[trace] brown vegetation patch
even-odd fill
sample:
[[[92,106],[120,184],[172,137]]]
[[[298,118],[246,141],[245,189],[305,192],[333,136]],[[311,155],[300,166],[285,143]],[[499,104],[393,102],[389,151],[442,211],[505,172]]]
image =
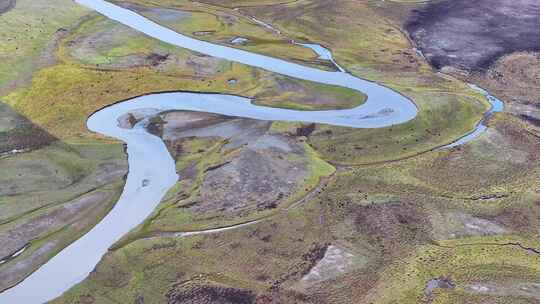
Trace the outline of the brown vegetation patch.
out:
[[[306,304],[312,304],[316,303],[321,304],[325,303],[318,300],[316,301],[311,300],[311,297],[305,294],[292,290],[275,290],[270,293],[259,295],[256,300],[256,304],[268,304],[283,303]]]
[[[245,289],[228,287],[209,284],[200,284],[188,282],[186,283],[174,286],[166,295],[168,304],[255,304],[256,296],[252,291]]]
[[[437,188],[458,195],[459,191],[475,199],[480,198],[501,198],[506,194],[500,189],[511,189],[511,185],[517,183],[519,179],[523,181],[534,173],[540,160],[540,144],[537,138],[525,131],[517,120],[507,115],[493,119],[487,131],[469,144],[439,153],[434,160],[420,162],[415,170],[414,176]]]
[[[511,230],[518,233],[534,235],[538,234],[538,227],[540,224],[540,201],[534,202],[536,203],[512,206],[504,209],[490,218],[494,221],[501,224]]]
[[[488,85],[504,90],[503,95],[508,102],[515,100],[524,103],[531,103],[540,105],[540,100],[536,97],[540,97],[540,53],[515,53],[504,57],[499,60],[491,67],[486,76]],[[531,94],[537,98],[530,98]]]
[[[402,202],[388,203],[372,204],[365,206],[351,206],[350,211],[353,217],[355,229],[368,237],[374,244],[378,244],[383,254],[393,256],[403,253],[403,248],[427,243],[430,239],[430,224],[424,212],[412,203]]]

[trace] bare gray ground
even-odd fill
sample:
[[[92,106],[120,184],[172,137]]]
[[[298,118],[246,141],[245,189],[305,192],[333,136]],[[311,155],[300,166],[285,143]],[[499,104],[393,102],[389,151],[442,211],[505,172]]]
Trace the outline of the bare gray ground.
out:
[[[192,198],[197,202],[188,208],[197,214],[207,214],[216,212],[230,214],[235,214],[275,208],[289,197],[298,191],[304,182],[309,176],[308,161],[303,146],[293,137],[268,133],[270,122],[185,111],[175,111],[162,114],[154,121],[160,121],[160,126],[156,127],[151,124],[149,128],[154,129],[171,146],[181,145],[182,142],[195,137],[200,138],[218,138],[227,140],[222,149],[223,158],[220,163],[211,168],[207,169],[204,175],[197,198]],[[198,173],[182,172],[181,176],[187,179]],[[176,157],[183,156],[172,150],[172,154]]]
[[[518,51],[540,51],[540,2],[533,0],[480,0],[476,1],[464,0],[432,1],[411,17],[406,27],[412,38],[423,52],[426,58],[437,68],[449,66],[467,70],[479,70],[487,68],[501,56]]]
[[[333,245],[329,245],[323,257],[301,280],[302,284],[310,285],[334,278],[351,270],[354,263],[354,255],[343,248]]]

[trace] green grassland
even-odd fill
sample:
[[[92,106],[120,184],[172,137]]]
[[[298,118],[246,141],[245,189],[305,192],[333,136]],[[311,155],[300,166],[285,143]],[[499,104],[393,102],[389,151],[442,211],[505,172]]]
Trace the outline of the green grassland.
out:
[[[145,303],[162,303],[177,284],[224,286],[253,290],[261,296],[285,297],[284,303],[372,303],[420,303],[427,300],[424,290],[429,279],[448,277],[457,285],[454,289],[435,290],[433,303],[459,303],[469,300],[493,300],[497,303],[534,303],[534,299],[509,294],[505,296],[474,295],[467,291],[467,285],[479,282],[538,282],[538,255],[510,243],[535,248],[540,246],[538,235],[538,195],[533,189],[540,174],[534,138],[524,133],[517,136],[508,130],[520,130],[520,122],[507,115],[492,121],[494,131],[461,148],[436,151],[407,160],[339,171],[334,179],[321,193],[299,208],[283,211],[250,226],[208,235],[180,237],[154,235],[122,243],[105,257],[92,275],[54,303],[68,303],[85,298],[92,298],[97,303],[113,303],[122,299],[134,300],[144,298]],[[330,244],[338,245],[348,249],[356,258],[347,272],[333,279],[307,287],[299,287],[298,282],[318,260],[308,259],[315,249]],[[491,170],[483,162],[500,162],[508,180],[500,180],[497,174],[487,176],[485,180],[467,181],[465,187],[458,178],[447,178],[446,184],[431,179],[432,174],[465,176],[477,170]],[[470,217],[504,227],[505,233],[467,230],[467,222],[453,222],[453,214],[466,214]],[[516,153],[513,143],[517,138],[522,143],[517,149],[526,157],[528,170],[515,158],[500,159],[500,155]],[[479,199],[476,195],[494,192],[508,194],[498,199]],[[451,168],[436,167],[437,160],[451,162]],[[193,148],[208,147],[206,143],[198,142]],[[456,189],[456,193],[448,191],[449,187]]]
[[[331,47],[337,62],[355,75],[387,86],[414,100],[420,111],[417,118],[405,124],[386,128],[361,130],[319,125],[308,141],[330,162],[340,164],[361,164],[386,161],[413,156],[451,142],[474,128],[488,106],[484,98],[461,81],[437,73],[414,51],[407,38],[393,19],[384,18],[378,11],[379,7],[372,3],[359,3],[355,1],[341,1],[336,5],[327,1],[319,2],[310,1],[294,2],[278,5],[259,4],[242,8],[238,11],[225,8],[237,6],[235,2],[222,3],[218,6],[203,5],[199,7],[188,1],[171,1],[159,3],[160,7],[180,8],[201,13],[191,27],[170,26],[184,33],[203,31],[206,26],[215,22],[216,17],[204,12],[218,9],[222,15],[227,14],[234,16],[230,26],[215,27],[213,35],[197,37],[215,42],[225,41],[223,37],[247,36],[237,30],[247,31],[245,21],[236,15],[254,16],[271,24],[281,31],[286,40],[308,41]],[[289,46],[284,53],[274,46],[269,52],[272,56],[281,57],[291,61],[303,61]],[[134,0],[122,2],[151,5],[159,5],[149,1]],[[266,48],[262,45],[253,43],[258,52]],[[189,18],[184,18],[180,24],[188,23]],[[232,35],[229,28],[237,28]],[[234,27],[239,23],[243,27]],[[271,31],[267,34],[277,35]],[[282,101],[277,104],[288,104]],[[201,1],[208,4],[213,2]]]
[[[318,245],[324,245],[324,231],[317,228],[315,212],[294,212],[288,215],[282,215],[248,228],[219,235],[219,243],[213,235],[184,238],[156,238],[139,240],[123,247],[108,255],[90,278],[55,303],[68,303],[81,299],[81,295],[89,295],[97,302],[131,301],[142,296],[146,303],[162,303],[166,300],[165,295],[172,284],[193,279],[203,280],[240,288],[254,288],[261,292],[267,291],[274,281],[280,280],[283,273],[294,270],[299,272],[290,276],[298,278],[301,272],[309,268],[309,262],[304,260],[302,255]],[[178,257],[170,260],[171,255]]]
[[[142,0],[135,0],[131,1],[116,1],[120,4],[127,3],[137,4],[143,7],[150,7],[172,8],[183,12],[183,16],[173,19],[164,19],[150,9],[143,9],[134,6],[143,15],[183,34],[199,39],[231,46],[230,41],[238,36],[248,39],[247,43],[233,46],[253,52],[282,58],[324,69],[335,69],[327,62],[318,59],[316,54],[310,50],[301,46],[291,44],[289,38],[267,29],[258,24],[245,15],[237,13],[233,10],[205,4],[201,2],[179,1],[172,0],[155,2]]]
[[[122,178],[127,170],[122,146],[115,143],[105,143],[93,140],[87,140],[67,144],[57,141],[32,151],[13,155],[0,159],[0,166],[3,172],[0,181],[3,185],[0,189],[0,207],[2,211],[0,219],[0,233],[3,239],[8,235],[15,235],[28,243],[24,253],[4,264],[0,265],[3,279],[0,288],[3,289],[22,279],[59,251],[87,231],[103,218],[115,203],[124,185]],[[71,211],[62,206],[72,206],[81,212],[75,217],[66,216]],[[78,199],[87,200],[84,204],[76,203]],[[41,231],[36,231],[34,225],[42,227]],[[13,252],[18,249],[9,247]],[[43,220],[49,216],[49,221]]]
[[[105,144],[93,141],[82,141],[68,145],[58,142],[32,152],[18,154],[0,160],[3,170],[6,174],[1,177],[3,195],[0,201],[3,211],[0,218],[1,222],[8,222],[23,214],[39,210],[45,207],[67,201],[77,196],[76,193],[85,193],[91,190],[104,186],[97,176],[100,172],[100,166],[109,165],[120,168],[125,167],[122,145],[116,144]]]
[[[2,281],[0,289],[4,289],[24,277],[98,222],[112,207],[123,186],[122,178],[126,171],[126,162],[121,145],[110,141],[74,140],[67,144],[7,105],[2,103],[0,114],[1,127],[0,132],[0,165],[2,169],[0,193],[0,233],[3,239],[15,228],[22,227],[18,232],[23,240],[26,233],[32,233],[32,225],[48,214],[60,215],[66,212],[63,207],[86,195],[104,198],[99,207],[81,209],[82,220],[77,223],[51,218],[51,229],[44,228],[38,235],[31,234],[23,254],[1,265]],[[16,2],[13,8],[0,15],[1,34],[0,58],[2,62],[0,69],[0,94],[2,102],[6,101],[5,95],[14,90],[29,85],[35,72],[56,62],[55,52],[58,42],[70,28],[74,27],[90,12],[71,1],[29,1],[21,0]],[[46,105],[34,104],[38,111],[45,112]],[[7,244],[3,244],[4,249],[16,251]]]
[[[39,67],[50,63],[55,60],[47,53],[54,45],[61,33],[60,29],[72,26],[88,13],[88,10],[68,0],[39,1],[25,0],[16,1],[15,8],[1,15],[0,26],[3,30],[0,34],[1,45],[0,50],[0,59],[3,63],[0,69],[0,95],[32,78],[31,74]]]
[[[216,20],[199,11],[210,9],[237,15],[251,15],[273,24],[288,38],[330,45],[338,62],[353,74],[384,84],[413,99],[420,110],[418,117],[406,124],[373,130],[361,130],[318,125],[307,138],[306,145],[314,156],[313,161],[313,185],[320,183],[320,176],[329,176],[330,182],[316,195],[299,207],[262,216],[263,221],[244,227],[212,234],[182,237],[162,233],[213,227],[234,223],[218,219],[193,227],[193,218],[173,208],[172,197],[178,195],[186,199],[197,193],[206,168],[216,165],[224,156],[219,154],[223,141],[192,139],[183,145],[184,152],[177,162],[177,168],[181,173],[195,162],[199,173],[195,178],[180,181],[150,220],[117,245],[102,261],[91,276],[54,303],[68,303],[85,300],[91,303],[112,303],[120,301],[159,303],[169,300],[177,289],[201,286],[222,286],[255,291],[260,301],[271,299],[281,303],[450,303],[489,301],[496,303],[534,303],[535,299],[513,294],[495,295],[471,293],[467,286],[476,282],[538,282],[538,267],[537,255],[518,246],[538,248],[538,198],[539,159],[537,138],[525,130],[523,122],[508,114],[499,114],[491,118],[489,131],[473,142],[459,148],[435,150],[472,130],[487,108],[485,99],[462,82],[435,72],[417,55],[400,29],[399,17],[385,18],[381,13],[393,14],[394,4],[411,10],[415,5],[393,3],[345,1],[256,2],[234,1],[223,3],[208,1],[198,11],[195,5],[186,1],[169,1],[159,6],[186,8],[200,20],[177,28],[193,32],[202,31]],[[313,253],[331,244],[345,248],[355,256],[353,265],[335,278],[307,286],[298,283],[322,257]],[[425,292],[427,281],[439,277],[449,277],[456,287],[452,289],[437,289],[429,297]],[[270,131],[279,134],[293,134],[302,124],[274,122]],[[221,35],[216,26],[212,35],[202,38],[223,43],[222,37],[245,36],[237,32]],[[277,51],[273,55],[297,61],[295,56]],[[135,1],[139,4],[159,5],[150,1]],[[332,176],[329,163],[339,169]],[[240,11],[232,12],[227,7],[241,7]],[[235,221],[240,223],[255,217]]]
[[[277,97],[265,92],[276,92],[276,76],[264,71],[256,71],[245,66],[220,60],[204,74],[199,72],[200,67],[196,65],[186,66],[186,62],[195,55],[191,53],[156,41],[138,34],[124,35],[126,28],[100,17],[94,17],[85,22],[68,37],[60,42],[58,54],[60,63],[41,70],[33,77],[31,86],[19,89],[11,93],[4,98],[10,106],[55,136],[62,139],[93,137],[85,128],[86,118],[92,113],[102,107],[127,98],[151,92],[181,90],[232,93],[255,98],[266,105],[316,109],[330,107],[325,104],[313,104],[312,99],[316,98],[317,94],[325,96],[342,108],[357,106],[365,100],[364,96],[348,89],[317,85],[306,82],[296,81],[304,93],[298,97],[294,96],[294,91],[282,90]],[[130,55],[135,55],[144,58],[156,53],[164,53],[176,59],[180,64],[159,69],[145,64],[133,66],[129,64],[111,69],[102,64],[107,63],[112,64]],[[81,60],[74,56],[68,45],[81,36],[90,35],[93,31],[104,32],[111,37],[96,53],[77,54]],[[213,64],[215,60],[203,57],[201,64]],[[233,86],[227,82],[236,78],[238,82]]]
[[[512,294],[497,296],[470,293],[466,285],[478,282],[538,282],[538,255],[510,243],[538,249],[540,157],[537,138],[524,130],[523,122],[505,113],[490,118],[490,130],[478,139],[460,148],[433,150],[472,130],[487,108],[486,100],[464,83],[433,71],[414,50],[400,28],[399,17],[386,18],[396,6],[411,10],[416,4],[346,1],[172,1],[131,0],[125,3],[183,9],[186,13],[179,19],[165,21],[165,25],[197,38],[225,44],[237,35],[251,39],[248,44],[238,47],[327,69],[311,51],[288,43],[289,39],[319,43],[331,48],[338,63],[352,73],[387,86],[413,99],[419,109],[418,117],[405,124],[379,129],[355,129],[318,125],[302,142],[310,173],[296,194],[276,210],[226,218],[190,214],[178,206],[196,196],[207,169],[220,164],[232,152],[223,150],[224,140],[193,138],[183,143],[183,154],[177,158],[177,170],[182,172],[195,163],[195,177],[179,181],[147,221],[115,245],[88,278],[52,303],[164,303],[182,286],[222,286],[255,291],[261,301],[272,299],[280,303],[456,303],[491,301],[495,303],[534,303],[535,299]],[[82,10],[63,23],[70,30],[58,40],[55,63],[34,73],[27,86],[20,86],[1,99],[50,134],[62,141],[38,150],[4,158],[0,166],[13,172],[21,194],[0,199],[7,229],[17,221],[33,218],[71,198],[89,191],[120,191],[121,180],[95,190],[96,170],[103,162],[126,163],[119,143],[89,132],[85,127],[86,116],[106,105],[148,92],[179,90],[231,93],[255,98],[257,104],[300,109],[348,108],[362,103],[365,97],[347,90],[289,79],[234,63],[203,56],[160,43],[100,17]],[[321,253],[329,244],[338,245],[354,255],[353,265],[334,278],[305,287],[298,283],[322,258]],[[101,209],[95,211],[83,227],[68,226],[34,241],[21,260],[51,240],[60,240],[41,263],[94,224],[114,204],[112,199]],[[174,237],[169,233],[226,226],[261,218],[253,225],[218,233],[185,237]],[[428,279],[448,276],[457,286],[453,289],[437,289],[429,300],[424,292]],[[291,136],[301,124],[274,122],[270,132]],[[321,184],[323,178],[331,181],[298,208],[286,209]],[[265,30],[246,16],[255,16],[277,27],[283,34]],[[30,73],[29,64],[13,63],[21,73]],[[293,83],[295,90],[285,91],[279,84],[284,82]],[[153,10],[142,10],[149,18],[159,18]],[[312,101],[319,95],[328,96],[323,103]],[[0,17],[21,13],[14,9]],[[45,174],[37,175],[36,163]],[[63,188],[54,192],[44,190],[53,187]],[[194,33],[210,31],[208,35],[198,36]],[[43,42],[53,38],[44,35]],[[31,58],[28,52],[20,58]]]
[[[105,184],[101,181],[109,166],[115,165],[125,172],[126,161],[121,144],[86,130],[86,119],[94,111],[118,101],[150,92],[177,90],[223,92],[253,97],[258,102],[273,106],[314,109],[358,106],[366,97],[347,89],[312,84],[259,71],[240,65],[206,57],[158,42],[89,12],[73,3],[58,3],[63,8],[57,12],[40,11],[44,3],[20,1],[14,9],[0,16],[0,22],[7,23],[40,20],[40,25],[33,25],[19,34],[20,27],[8,26],[10,32],[3,33],[8,41],[1,49],[6,55],[14,53],[10,48],[21,48],[13,56],[9,56],[9,69],[2,73],[3,100],[24,119],[30,120],[30,127],[12,126],[12,112],[3,112],[2,121],[7,123],[5,127],[8,144],[16,132],[28,138],[47,135],[48,142],[25,143],[31,152],[8,155],[0,161],[5,173],[1,198],[2,220],[1,232],[7,232],[19,223],[32,222],[48,212],[93,191],[102,191],[118,195],[124,183],[119,175]],[[17,263],[29,261],[30,266],[18,275],[22,278],[99,221],[113,205],[114,201],[109,198],[99,210],[89,211],[87,220],[74,228],[67,222],[61,230],[43,231],[32,243],[26,252],[1,267],[6,271]],[[296,81],[299,94],[283,89],[279,98],[265,92],[278,92],[278,82]],[[163,63],[152,59],[154,54],[174,59]],[[325,96],[329,104],[312,102],[318,96]],[[58,19],[54,13],[69,15],[67,19]],[[45,13],[42,19],[34,18],[38,12]],[[29,44],[24,38],[35,39],[35,44]],[[229,84],[230,79],[238,80],[234,85]],[[40,252],[46,247],[46,253]]]

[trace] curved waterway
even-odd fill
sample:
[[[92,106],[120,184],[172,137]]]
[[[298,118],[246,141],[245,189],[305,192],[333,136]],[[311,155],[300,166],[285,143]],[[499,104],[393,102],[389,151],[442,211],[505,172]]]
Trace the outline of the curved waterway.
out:
[[[442,149],[451,148],[462,145],[466,143],[471,141],[476,138],[487,130],[487,125],[485,125],[485,121],[493,114],[504,110],[504,103],[499,99],[480,87],[473,84],[469,84],[470,87],[485,96],[490,104],[490,109],[484,114],[484,118],[480,121],[474,130],[451,143],[440,148]]]
[[[141,123],[131,130],[118,127],[118,117],[135,110],[151,108],[161,110],[188,110],[265,120],[297,121],[319,123],[358,128],[380,128],[409,121],[417,115],[417,109],[413,102],[391,89],[353,76],[343,72],[325,71],[288,62],[283,60],[194,39],[175,32],[157,24],[131,11],[101,0],[75,0],[80,3],[110,18],[159,40],[200,53],[237,62],[295,78],[350,88],[364,93],[369,97],[364,104],[353,109],[322,111],[302,111],[264,107],[252,104],[249,99],[237,96],[218,94],[188,93],[181,92],[152,94],[134,98],[100,110],[88,119],[87,125],[90,130],[121,140],[127,144],[129,171],[123,193],[114,207],[99,224],[78,240],[67,247],[18,285],[0,294],[0,303],[42,303],[59,296],[88,275],[113,243],[145,220],[157,206],[166,193],[178,180],[175,168],[175,163],[161,139],[147,132]],[[324,51],[315,47],[320,53]]]

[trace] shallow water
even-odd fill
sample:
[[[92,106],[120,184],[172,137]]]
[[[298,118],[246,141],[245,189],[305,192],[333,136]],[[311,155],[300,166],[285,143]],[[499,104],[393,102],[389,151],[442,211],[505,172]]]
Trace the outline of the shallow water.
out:
[[[410,100],[389,88],[358,78],[346,73],[325,71],[292,63],[282,60],[220,45],[216,45],[185,36],[157,24],[131,11],[100,0],[76,0],[81,4],[89,7],[108,17],[162,41],[208,55],[242,63],[292,77],[326,84],[342,86],[362,92],[368,96],[367,102],[353,109],[324,111],[301,111],[266,107],[253,105],[249,99],[237,96],[217,94],[187,93],[183,92],[152,94],[131,99],[100,110],[89,118],[87,125],[90,130],[121,140],[127,144],[129,171],[123,193],[115,206],[104,219],[85,235],[67,247],[18,285],[0,294],[0,303],[43,303],[58,296],[85,278],[114,242],[144,221],[157,206],[165,194],[178,180],[174,162],[161,138],[148,133],[139,125],[132,129],[119,128],[118,118],[130,111],[151,108],[162,110],[188,110],[265,120],[278,120],[322,123],[355,128],[373,128],[384,127],[409,121],[417,115],[417,108]],[[320,56],[328,56],[329,50],[311,46]]]
[[[500,100],[485,90],[473,84],[469,84],[470,87],[479,92],[483,94],[491,105],[490,109],[484,114],[484,118],[480,121],[474,130],[455,141],[440,148],[442,149],[451,148],[462,145],[469,142],[473,140],[482,134],[487,130],[487,126],[485,124],[485,120],[494,113],[498,112],[502,112],[504,109],[504,103]]]
[[[317,54],[320,59],[327,60],[333,63],[334,66],[341,72],[345,72],[345,70],[340,66],[337,63],[334,59],[332,54],[330,50],[318,44],[302,43],[295,43],[295,44],[308,48],[312,50]]]

